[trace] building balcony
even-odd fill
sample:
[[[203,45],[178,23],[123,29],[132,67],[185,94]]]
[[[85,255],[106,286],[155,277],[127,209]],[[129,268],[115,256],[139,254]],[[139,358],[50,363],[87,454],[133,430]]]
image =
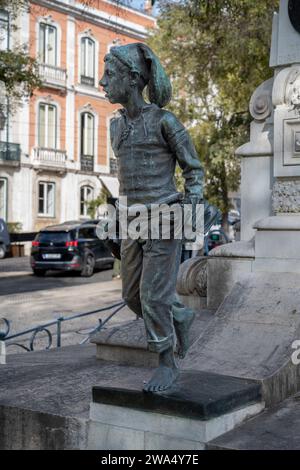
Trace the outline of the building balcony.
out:
[[[81,171],[89,172],[93,172],[94,170],[94,156],[90,155],[81,155],[80,161],[81,165]]]
[[[43,82],[44,86],[55,88],[65,89],[66,87],[66,79],[67,77],[66,70],[58,67],[46,64],[39,64],[39,73],[40,77]]]
[[[20,166],[21,152],[20,144],[3,142],[1,140],[0,145],[0,164],[4,165],[8,164],[14,166]]]
[[[47,166],[61,168],[65,168],[66,165],[67,155],[65,150],[52,149],[46,148],[42,148],[34,148],[34,163],[38,163],[42,166]]]
[[[80,82],[82,85],[91,86],[89,87],[94,87],[95,85],[95,79],[93,77],[89,77],[82,75],[81,74]]]
[[[117,174],[117,169],[118,171],[117,164],[117,159],[115,158],[110,158],[109,162],[109,166],[110,174],[115,175]]]

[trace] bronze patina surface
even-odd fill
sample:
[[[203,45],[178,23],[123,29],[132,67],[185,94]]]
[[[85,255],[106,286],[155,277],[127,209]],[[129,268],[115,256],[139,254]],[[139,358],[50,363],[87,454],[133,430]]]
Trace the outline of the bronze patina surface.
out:
[[[195,205],[203,202],[203,169],[189,134],[173,113],[163,109],[171,99],[171,87],[170,82],[158,58],[148,46],[140,43],[136,43],[124,46],[113,47],[106,56],[104,73],[100,82],[110,103],[121,103],[120,116],[111,122],[111,143],[118,162],[118,175],[120,183],[120,196],[126,196],[128,205],[145,204],[148,208],[152,204],[162,204],[187,203]],[[176,339],[179,347],[179,356],[184,357],[189,346],[188,333],[194,318],[194,312],[181,304],[175,293],[176,282],[183,242],[171,235],[169,239],[123,239],[121,248],[123,291],[123,296],[129,307],[138,315],[144,319],[149,349],[159,353],[159,366],[150,380],[144,387],[145,391],[156,392],[169,389],[180,374],[174,355]],[[185,194],[178,192],[175,185],[174,178],[176,162],[181,166],[185,180]],[[144,100],[143,93],[146,86],[148,90],[149,104]]]

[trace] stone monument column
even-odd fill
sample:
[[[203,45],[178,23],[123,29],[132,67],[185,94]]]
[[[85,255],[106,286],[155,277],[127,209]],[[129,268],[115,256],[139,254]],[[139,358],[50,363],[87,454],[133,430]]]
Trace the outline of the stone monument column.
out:
[[[251,124],[250,133],[250,141],[237,149],[236,154],[241,157],[241,241],[247,241],[252,239],[255,233],[253,226],[258,219],[271,215],[272,209],[273,159],[273,116],[272,93],[274,79],[272,78],[264,82],[256,89],[251,98],[249,107],[251,115],[254,119]]]
[[[255,237],[255,254],[254,271],[290,272],[300,272],[300,6],[297,0],[281,0],[279,14],[274,13],[270,65],[274,70],[274,81],[272,93],[274,132],[273,145],[274,152],[272,173],[272,209],[268,217],[257,219],[254,227],[257,231]]]

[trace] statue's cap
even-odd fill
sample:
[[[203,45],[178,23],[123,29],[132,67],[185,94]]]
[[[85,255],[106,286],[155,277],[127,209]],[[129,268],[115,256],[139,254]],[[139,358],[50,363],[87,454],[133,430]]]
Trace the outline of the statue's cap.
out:
[[[130,69],[130,71],[139,73],[142,77],[148,86],[149,99],[151,103],[156,103],[159,107],[163,107],[171,100],[172,90],[170,81],[164,69],[155,53],[146,45],[142,43],[133,43],[122,46],[115,46],[110,49],[110,53],[120,61],[124,65]]]

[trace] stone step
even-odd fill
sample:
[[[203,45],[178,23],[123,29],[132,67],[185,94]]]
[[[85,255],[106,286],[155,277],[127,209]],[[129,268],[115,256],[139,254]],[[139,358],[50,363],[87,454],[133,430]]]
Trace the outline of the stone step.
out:
[[[97,358],[102,360],[114,362],[121,364],[144,367],[158,367],[158,354],[148,351],[147,346],[146,333],[143,319],[138,319],[109,329],[105,329],[93,336],[91,343],[96,344],[97,348],[96,353]],[[190,341],[191,345],[195,343],[203,333],[209,322],[212,320],[214,311],[204,309],[196,313],[196,317],[190,332]]]
[[[261,386],[255,382],[207,373],[183,371],[175,385],[169,391],[152,394],[143,392],[142,386],[134,387],[129,379],[127,385],[124,381],[121,387],[107,387],[99,386],[93,387],[93,400],[90,410],[90,419],[89,448],[98,450],[111,449],[128,450],[133,449],[161,450],[204,449],[205,443],[240,424],[246,419],[263,411],[264,405],[261,400]]]
[[[219,308],[203,334],[191,347],[182,363],[182,369],[208,371],[223,375],[256,380],[262,384],[263,396],[267,406],[272,406],[300,391],[300,368],[295,365],[292,359],[295,353],[294,344],[299,340],[300,320],[300,274],[290,273],[251,273],[242,277],[234,286]]]
[[[280,405],[264,412],[260,415],[251,419],[234,430],[227,433],[206,444],[206,448],[210,450],[300,450],[300,396],[299,394],[285,401]]]

